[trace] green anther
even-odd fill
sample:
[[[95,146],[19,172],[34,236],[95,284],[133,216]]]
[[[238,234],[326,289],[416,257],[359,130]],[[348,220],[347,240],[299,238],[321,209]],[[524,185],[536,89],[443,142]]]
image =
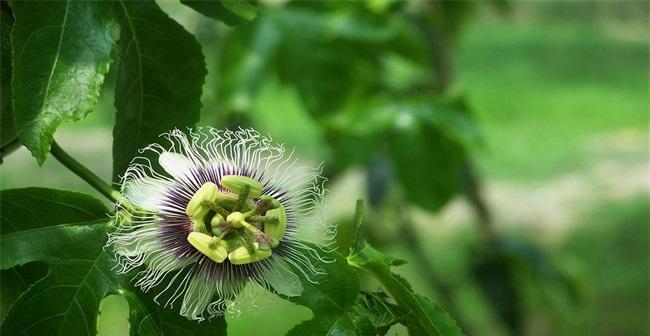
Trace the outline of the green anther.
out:
[[[236,205],[238,200],[238,196],[234,194],[227,192],[220,192],[217,196],[216,203],[227,209],[232,210],[235,206]]]
[[[203,233],[197,232],[192,232],[188,235],[187,239],[190,244],[200,252],[212,260],[218,263],[222,263],[228,255],[226,245],[223,240],[216,240],[215,238]]]
[[[269,221],[264,223],[264,232],[269,236],[274,239],[281,240],[284,235],[286,231],[287,225],[287,221],[286,212],[283,206],[279,204],[279,207],[270,210],[266,212],[266,218],[273,219],[277,219],[277,221]]]
[[[218,185],[210,182],[205,182],[201,187],[192,197],[188,203],[186,207],[186,214],[191,218],[199,220],[203,220],[206,214],[211,210],[205,203],[214,203],[216,200],[219,193]]]
[[[272,252],[270,248],[266,247],[260,247],[258,243],[254,243],[254,250],[249,252],[249,249],[244,246],[238,248],[234,250],[228,254],[228,258],[232,264],[237,265],[241,265],[255,262],[263,260],[271,256]]]
[[[247,198],[255,198],[259,197],[262,193],[263,185],[258,181],[249,177],[236,175],[226,175],[221,178],[221,185],[230,191],[239,195],[246,192],[246,189],[248,189],[248,193]]]

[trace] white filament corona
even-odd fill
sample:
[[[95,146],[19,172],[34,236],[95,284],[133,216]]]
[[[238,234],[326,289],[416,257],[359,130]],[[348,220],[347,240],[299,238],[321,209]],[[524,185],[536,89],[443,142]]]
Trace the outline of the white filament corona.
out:
[[[311,260],[319,257],[320,249],[314,246],[327,246],[332,242],[333,228],[327,225],[323,217],[324,179],[320,176],[321,168],[310,168],[292,157],[293,152],[286,152],[283,145],[274,144],[271,139],[251,129],[241,129],[236,131],[199,128],[186,133],[176,129],[161,135],[165,144],[152,144],[140,151],[144,154],[133,160],[121,180],[121,190],[126,200],[134,205],[135,210],[128,210],[118,205],[118,212],[129,219],[110,236],[107,244],[115,250],[118,272],[125,273],[134,271],[134,284],[145,291],[156,289],[155,301],[165,306],[180,305],[180,314],[190,319],[201,320],[235,309],[238,301],[255,298],[247,285],[253,283],[287,296],[298,296],[302,290],[301,277],[311,281],[312,276],[324,273]],[[241,175],[257,180],[264,186],[263,194],[276,198],[286,208],[287,228],[279,246],[269,258],[244,265],[234,265],[228,262],[218,263],[208,258],[187,242],[187,235],[192,229],[191,221],[185,212],[188,201],[205,182],[219,184],[223,175]],[[313,241],[304,242],[309,235]],[[149,158],[157,158],[157,164]],[[312,237],[320,237],[316,242]]]

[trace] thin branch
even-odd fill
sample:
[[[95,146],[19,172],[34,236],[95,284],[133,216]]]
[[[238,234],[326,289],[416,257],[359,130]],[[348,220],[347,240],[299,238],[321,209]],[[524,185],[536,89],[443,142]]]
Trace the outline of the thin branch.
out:
[[[53,156],[67,168],[85,181],[95,189],[110,200],[114,202],[119,203],[128,208],[132,207],[123,197],[120,192],[114,189],[107,183],[83,165],[73,158],[60,147],[56,141],[53,141],[50,152]]]

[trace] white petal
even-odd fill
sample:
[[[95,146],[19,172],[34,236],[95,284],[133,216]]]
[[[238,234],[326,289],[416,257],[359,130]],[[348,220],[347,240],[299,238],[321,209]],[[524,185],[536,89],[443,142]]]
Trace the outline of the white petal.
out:
[[[186,182],[187,178],[190,174],[194,165],[189,159],[182,155],[177,153],[169,152],[163,152],[159,157],[159,163],[165,171],[178,181]]]
[[[134,180],[128,181],[124,186],[123,192],[129,201],[136,205],[148,210],[160,210],[163,198],[164,198],[172,186],[170,182],[165,180],[149,177],[145,177]]]
[[[263,277],[273,288],[277,293],[291,297],[300,296],[303,290],[302,283],[296,274],[292,271],[287,263],[280,258],[274,256],[269,270],[265,271]]]

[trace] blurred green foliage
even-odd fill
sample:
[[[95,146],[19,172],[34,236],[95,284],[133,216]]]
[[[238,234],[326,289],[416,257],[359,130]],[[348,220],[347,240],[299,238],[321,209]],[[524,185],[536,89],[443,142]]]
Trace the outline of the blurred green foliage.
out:
[[[399,208],[409,202],[430,211],[439,211],[462,187],[460,168],[469,155],[489,179],[518,183],[545,183],[565,173],[582,174],[600,161],[647,162],[647,144],[607,149],[603,137],[627,135],[640,142],[648,131],[648,40],[634,37],[648,33],[647,23],[638,25],[638,18],[647,15],[647,7],[636,1],[611,11],[612,6],[598,1],[583,4],[558,1],[545,4],[511,3],[507,17],[498,9],[461,1],[444,10],[427,12],[426,4],[409,7],[406,2],[380,1],[336,2],[294,2],[283,5],[267,5],[257,19],[234,29],[185,12],[170,1],[162,4],[191,31],[195,32],[206,56],[209,74],[204,88],[202,124],[234,127],[251,125],[296,149],[299,155],[314,161],[327,160],[326,174],[335,182],[351,168],[363,168],[370,183],[366,191],[348,191],[377,198],[375,204],[394,201]],[[533,236],[504,234],[501,240],[486,242],[474,228],[454,229],[438,238],[434,227],[417,227],[427,257],[443,281],[451,283],[459,317],[477,335],[505,334],[509,330],[536,335],[553,334],[648,335],[648,207],[646,194],[627,201],[599,203],[611,195],[596,195],[591,207],[598,209],[581,220],[568,238],[550,237],[554,244],[543,244]],[[240,318],[229,317],[229,330],[238,335],[251,334],[260,323],[268,326],[268,334],[279,335],[290,329],[284,323],[295,324],[311,316],[305,309],[285,302]],[[3,188],[28,184],[71,188],[78,182],[51,164],[47,174],[9,162],[2,166]],[[389,249],[410,260],[411,250],[394,237],[396,215],[376,210],[374,236],[384,236]],[[432,55],[431,32],[442,34],[450,45],[451,79],[440,76],[439,63]],[[421,263],[406,264],[400,272],[414,279],[414,288],[441,297],[445,293],[431,292],[430,279],[422,276]],[[86,124],[92,129],[112,123],[110,101],[101,105]],[[99,167],[110,166],[109,157],[90,156],[85,159]],[[451,80],[449,87],[441,89],[441,80]],[[333,207],[349,207],[333,199]]]
[[[650,316],[650,303],[647,295],[650,291],[650,267],[648,262],[650,233],[648,225],[650,214],[647,195],[638,195],[632,198],[620,201],[609,201],[599,204],[583,221],[583,225],[567,238],[559,252],[570,257],[569,262],[579,261],[583,263],[584,275],[590,282],[588,293],[589,304],[585,307],[586,312],[574,321],[568,322],[575,327],[569,332],[586,332],[605,335],[611,334],[630,335],[645,335],[649,334],[648,316]]]

